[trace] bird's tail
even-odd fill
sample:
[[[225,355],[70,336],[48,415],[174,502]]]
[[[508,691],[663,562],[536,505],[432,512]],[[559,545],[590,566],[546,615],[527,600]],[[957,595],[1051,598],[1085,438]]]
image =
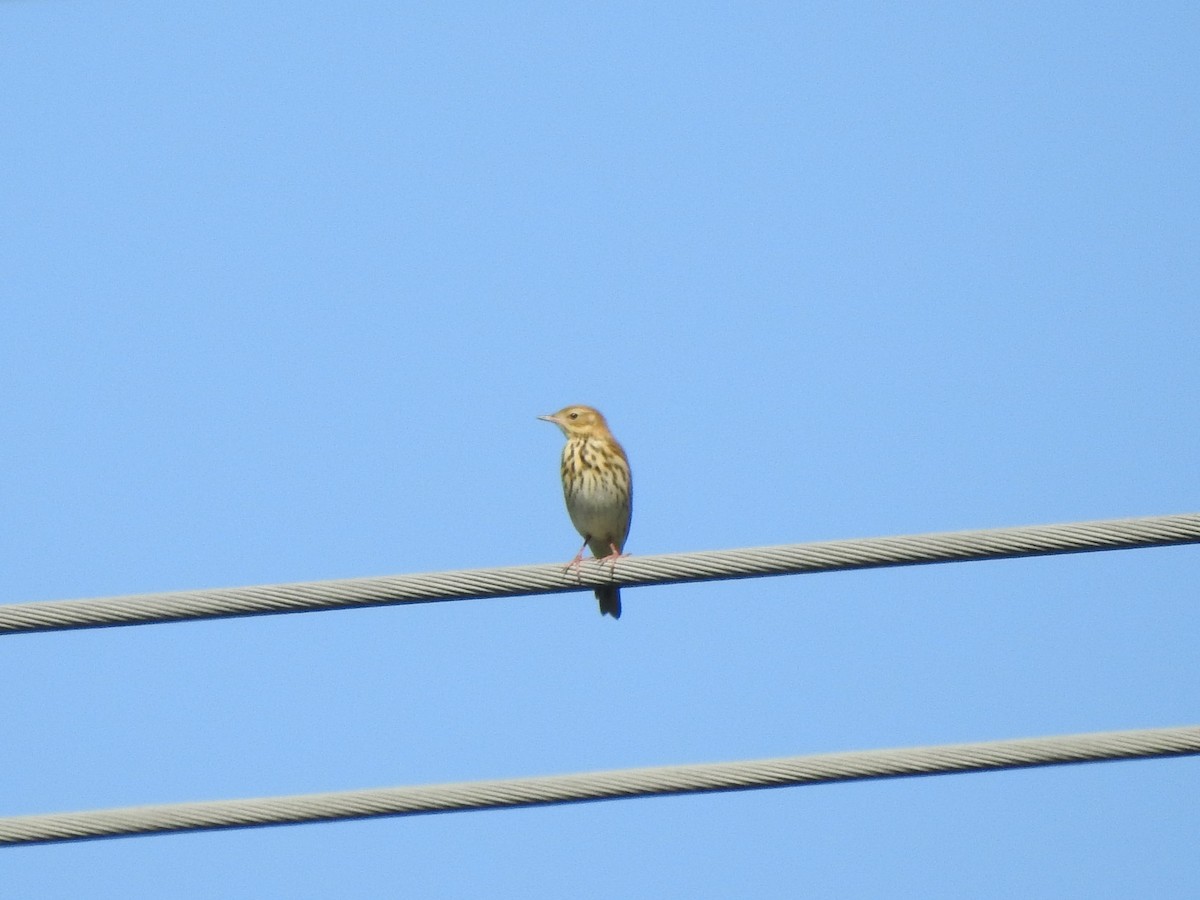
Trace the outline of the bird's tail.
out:
[[[602,615],[606,614],[611,616],[615,619],[619,619],[621,615],[621,606],[619,590],[616,586],[609,586],[596,589],[595,595],[599,603],[599,608]]]

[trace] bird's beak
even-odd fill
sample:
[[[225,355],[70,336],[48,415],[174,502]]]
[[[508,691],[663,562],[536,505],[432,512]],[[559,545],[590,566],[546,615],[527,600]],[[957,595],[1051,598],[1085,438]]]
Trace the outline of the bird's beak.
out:
[[[537,417],[540,421],[545,421],[557,424],[557,420],[555,419],[553,415],[542,415]]]

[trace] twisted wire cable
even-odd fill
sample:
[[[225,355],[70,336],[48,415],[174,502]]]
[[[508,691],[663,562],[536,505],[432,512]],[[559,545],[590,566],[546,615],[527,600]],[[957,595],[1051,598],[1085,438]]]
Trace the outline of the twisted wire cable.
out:
[[[570,775],[375,789],[252,799],[146,806],[82,812],[0,818],[0,844],[46,843],[144,834],[236,828],[441,812],[546,805],[597,800],[730,791],[824,783],[993,770],[1076,763],[1200,754],[1200,725],[934,746],[798,756],[737,762],[640,768]]]
[[[612,583],[625,587],[921,564],[996,559],[1200,543],[1200,513],[781,545],[751,548],[624,557],[614,565],[590,560],[567,572],[561,563],[147,594],[86,599],[0,604],[0,634],[8,634],[371,606],[528,595],[586,590]]]

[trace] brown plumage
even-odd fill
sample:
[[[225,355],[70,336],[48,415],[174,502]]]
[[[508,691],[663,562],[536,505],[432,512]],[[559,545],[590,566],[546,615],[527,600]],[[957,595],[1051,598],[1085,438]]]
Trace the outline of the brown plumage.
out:
[[[595,557],[613,563],[622,555],[630,524],[632,508],[632,489],[631,472],[625,451],[612,435],[602,414],[588,406],[568,406],[556,413],[538,418],[558,425],[568,440],[562,454],[561,474],[565,501],[571,521],[585,542],[570,565],[578,565],[586,546]],[[618,587],[608,586],[595,590],[601,613],[619,618],[622,612]]]

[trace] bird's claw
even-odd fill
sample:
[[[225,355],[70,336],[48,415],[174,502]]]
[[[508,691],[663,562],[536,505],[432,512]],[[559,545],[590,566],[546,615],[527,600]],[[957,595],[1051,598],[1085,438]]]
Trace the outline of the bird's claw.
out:
[[[564,575],[569,573],[574,569],[576,573],[577,582],[582,582],[582,576],[581,571],[583,563],[583,550],[581,549],[574,558],[564,567],[563,571]]]

